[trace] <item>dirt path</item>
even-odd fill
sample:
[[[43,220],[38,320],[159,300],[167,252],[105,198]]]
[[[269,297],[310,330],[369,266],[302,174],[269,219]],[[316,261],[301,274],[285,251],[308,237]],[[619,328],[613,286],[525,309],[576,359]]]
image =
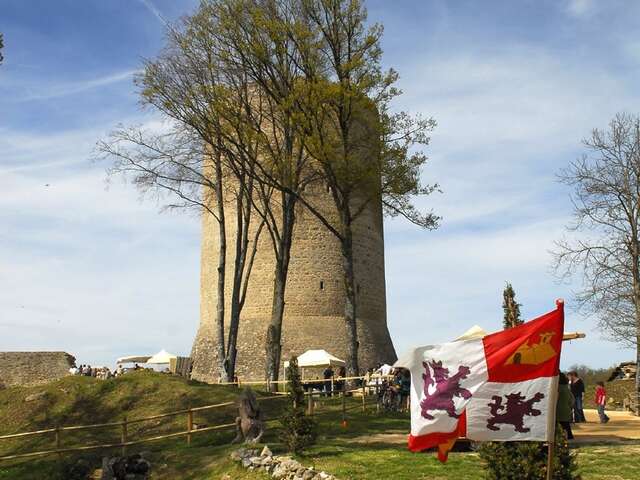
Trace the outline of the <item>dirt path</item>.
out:
[[[640,417],[634,416],[628,412],[611,411],[606,414],[611,418],[608,424],[600,424],[596,410],[585,410],[585,415],[587,419],[587,423],[575,424],[572,427],[575,437],[573,443],[577,444],[598,443],[608,443],[612,444],[621,443],[628,443],[640,440]]]
[[[588,423],[577,424],[571,425],[576,438],[570,443],[575,445],[598,444],[611,444],[640,443],[640,418],[626,412],[611,411],[606,413],[610,418],[610,422],[606,424],[600,424],[596,410],[585,410],[585,415]],[[406,445],[408,432],[391,432],[389,433],[378,433],[354,438],[349,440],[358,443],[381,443],[393,445]]]

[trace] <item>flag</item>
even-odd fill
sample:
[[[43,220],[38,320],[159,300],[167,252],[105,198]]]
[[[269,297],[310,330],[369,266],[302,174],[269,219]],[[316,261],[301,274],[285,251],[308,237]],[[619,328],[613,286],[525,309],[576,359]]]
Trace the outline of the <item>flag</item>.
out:
[[[411,375],[411,431],[408,444],[410,450],[417,451],[438,447],[438,459],[445,461],[457,438],[462,437],[478,441],[544,441],[552,439],[555,426],[555,406],[564,323],[564,304],[558,300],[556,310],[514,328],[481,337],[416,348],[395,364],[399,367],[409,368]]]

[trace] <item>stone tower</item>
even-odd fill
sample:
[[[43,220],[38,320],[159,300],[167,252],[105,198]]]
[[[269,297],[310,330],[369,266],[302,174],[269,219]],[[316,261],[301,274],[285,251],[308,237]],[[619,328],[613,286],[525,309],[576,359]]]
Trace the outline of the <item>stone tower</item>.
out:
[[[340,358],[346,358],[346,333],[344,317],[344,291],[340,249],[337,239],[320,222],[315,216],[298,205],[286,290],[282,337],[281,375],[283,362],[310,349],[323,349]],[[397,358],[386,323],[386,306],[382,209],[380,203],[371,205],[354,223],[354,247],[357,300],[357,319],[360,369],[367,369],[379,363],[393,363]],[[236,374],[243,380],[262,380],[265,375],[265,338],[271,312],[275,258],[266,228],[262,233],[248,287],[246,302],[242,311],[239,330]],[[192,375],[194,379],[209,382],[217,382],[213,370],[213,324],[216,302],[218,232],[215,220],[208,214],[203,214],[201,270],[201,303],[200,324],[194,343],[192,353],[194,364]],[[313,195],[313,204],[320,207],[324,214],[335,214],[335,208],[326,187],[317,185],[307,188],[306,194]],[[234,238],[235,220],[230,202],[226,204],[228,243]],[[229,244],[227,260],[228,269],[233,265],[233,249]],[[231,292],[231,274],[227,274],[226,292]],[[226,315],[231,310],[227,304]]]

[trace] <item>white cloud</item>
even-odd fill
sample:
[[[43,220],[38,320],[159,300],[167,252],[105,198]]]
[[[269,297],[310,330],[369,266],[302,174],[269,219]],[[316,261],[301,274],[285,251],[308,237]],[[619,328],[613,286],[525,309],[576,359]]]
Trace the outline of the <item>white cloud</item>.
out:
[[[141,202],[134,188],[117,180],[105,189],[105,164],[89,162],[94,142],[105,129],[90,128],[53,135],[38,136],[23,132],[4,132],[1,151],[7,154],[0,161],[0,182],[3,186],[3,194],[0,198],[0,219],[4,228],[0,232],[0,301],[5,306],[0,313],[0,336],[3,340],[3,349],[46,350],[64,349],[78,356],[78,361],[111,364],[117,355],[135,352],[152,352],[163,348],[187,355],[198,323],[199,261],[199,219],[192,215],[160,214],[155,202]]]
[[[13,103],[27,102],[37,100],[46,100],[73,95],[80,93],[105,87],[125,81],[130,81],[139,70],[134,69],[117,72],[103,76],[85,80],[47,85],[45,88],[40,82],[37,86],[13,86],[16,90],[26,92],[17,95],[13,98],[4,99],[8,102]]]
[[[596,2],[593,0],[568,0],[567,5],[567,11],[571,16],[578,17],[582,17],[587,15],[591,13],[596,6]]]
[[[164,25],[168,25],[166,20],[155,5],[154,5],[152,0],[139,0],[142,4],[160,23]]]
[[[401,86],[406,93],[401,103],[405,109],[434,116],[438,123],[428,150],[431,160],[425,171],[425,181],[441,183],[445,194],[433,195],[418,202],[423,208],[432,208],[445,219],[437,232],[421,232],[397,219],[387,223],[386,251],[389,325],[398,351],[419,343],[433,343],[452,340],[476,322],[491,331],[501,327],[501,295],[506,281],[512,282],[528,319],[553,309],[556,297],[565,297],[570,308],[573,288],[579,288],[578,280],[572,285],[559,285],[551,274],[549,250],[571,216],[568,192],[554,179],[558,169],[580,153],[580,141],[595,127],[604,126],[616,111],[638,109],[640,99],[632,81],[620,72],[609,70],[597,63],[586,63],[539,48],[514,45],[506,47],[468,49],[462,53],[422,58],[420,65],[396,66],[404,74]],[[603,340],[593,321],[569,311],[567,317],[567,331],[586,331],[587,340],[566,345],[562,364],[585,363],[602,367],[633,357],[633,353]],[[603,354],[598,359],[589,354],[594,348]]]

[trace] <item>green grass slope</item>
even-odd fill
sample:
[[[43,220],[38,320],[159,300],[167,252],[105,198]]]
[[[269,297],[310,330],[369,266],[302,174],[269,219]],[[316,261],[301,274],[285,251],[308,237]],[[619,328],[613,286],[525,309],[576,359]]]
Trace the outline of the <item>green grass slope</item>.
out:
[[[128,421],[189,408],[234,401],[239,391],[233,387],[208,385],[158,373],[140,371],[119,378],[102,381],[87,377],[68,377],[44,386],[25,388],[16,387],[0,390],[0,435],[52,428],[56,426],[86,425],[122,421],[126,415]],[[67,468],[81,457],[98,466],[101,456],[118,454],[119,449],[102,449],[67,455],[61,460],[51,456],[25,460],[5,461],[0,464],[0,479],[19,478],[23,479],[65,478]],[[131,452],[148,451],[155,465],[165,465],[166,475],[159,474],[153,478],[192,478],[188,476],[172,477],[176,471],[168,465],[179,466],[182,455],[175,455],[186,443],[185,436],[128,447]],[[218,464],[216,468],[234,468],[220,449],[212,450],[210,445],[226,445],[234,436],[233,428],[217,432],[194,434],[192,450],[206,444],[210,452],[197,461],[190,454],[195,472],[203,464]],[[128,440],[136,440],[186,430],[186,414],[137,423],[128,426]],[[61,433],[62,448],[90,445],[116,443],[120,442],[121,426]],[[53,449],[55,445],[54,433],[11,440],[0,440],[0,456]],[[194,413],[194,423],[209,426],[232,423],[237,413],[233,405]],[[271,418],[279,411],[284,400],[276,399],[263,402],[263,407]],[[244,478],[238,472],[231,478]],[[267,395],[258,392],[259,397]]]
[[[206,385],[156,373],[138,372],[115,380],[103,381],[81,377],[70,377],[43,387],[6,389],[0,392],[0,434],[48,428],[57,425],[73,425],[119,421],[126,415],[129,420],[197,406],[227,402],[236,399],[239,390],[232,387]],[[413,454],[406,450],[405,436],[409,430],[409,417],[405,414],[376,414],[374,398],[370,398],[367,413],[362,412],[359,398],[347,398],[347,427],[341,426],[342,399],[338,398],[321,398],[315,416],[319,423],[318,443],[298,458],[303,464],[337,475],[339,479],[396,480],[433,479],[446,480],[480,480],[484,478],[484,467],[474,452],[453,452],[447,464],[440,464],[433,453]],[[143,452],[152,463],[152,480],[220,480],[227,477],[236,480],[267,480],[267,475],[244,470],[228,458],[235,446],[228,445],[234,434],[232,428],[223,431],[194,434],[191,446],[187,446],[184,436],[128,447],[131,453]],[[640,478],[640,444],[616,445],[597,445],[578,448],[578,462],[583,480],[630,480]],[[69,469],[80,457],[97,468],[103,455],[119,455],[119,449],[106,449],[75,454],[0,462],[0,480],[70,480]],[[185,430],[185,414],[175,418],[166,418],[130,425],[129,438],[134,439]],[[119,426],[99,430],[63,432],[62,447],[119,441]],[[0,455],[53,448],[54,436],[49,434],[42,437],[0,442]],[[230,423],[236,414],[233,406],[195,414],[195,423],[213,425]],[[277,453],[283,453],[278,437],[277,422],[270,422],[264,441]],[[276,420],[285,399],[261,401],[268,420]],[[37,398],[27,401],[35,393]]]

